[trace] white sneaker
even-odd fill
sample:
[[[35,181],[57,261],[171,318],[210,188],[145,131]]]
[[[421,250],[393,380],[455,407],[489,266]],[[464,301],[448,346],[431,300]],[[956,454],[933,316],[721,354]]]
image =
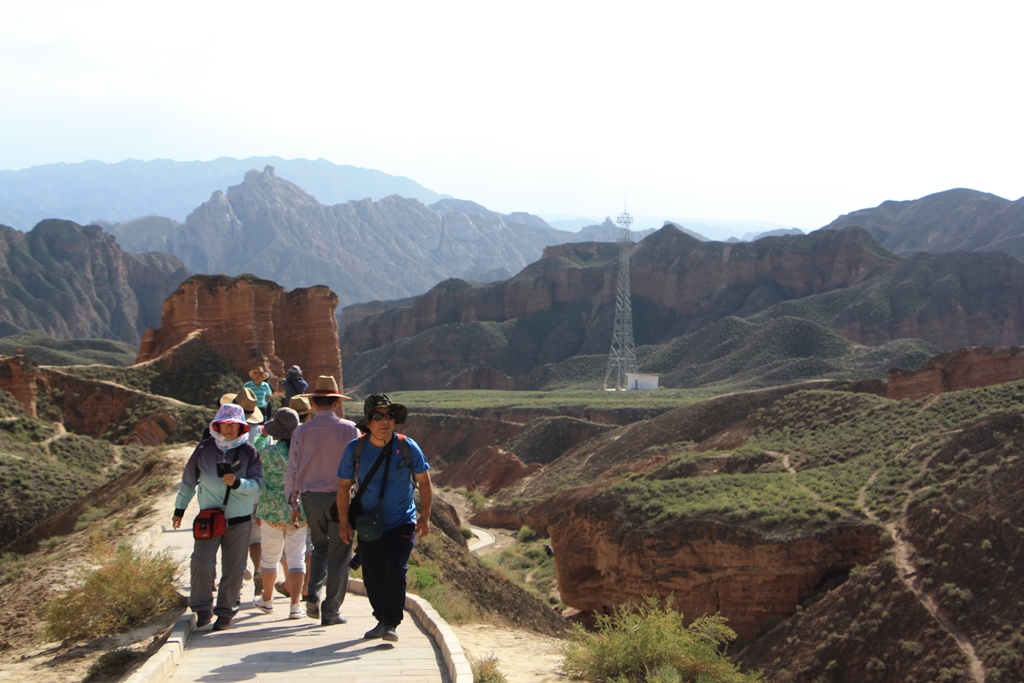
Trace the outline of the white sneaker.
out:
[[[290,619],[302,619],[305,615],[304,610],[300,604],[291,604],[288,617]]]
[[[261,611],[265,613],[271,613],[274,609],[272,600],[264,602],[261,596],[260,596],[253,600],[253,606]]]

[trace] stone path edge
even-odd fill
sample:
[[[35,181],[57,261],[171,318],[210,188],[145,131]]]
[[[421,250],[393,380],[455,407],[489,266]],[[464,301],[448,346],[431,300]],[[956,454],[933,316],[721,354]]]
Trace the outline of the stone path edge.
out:
[[[440,649],[451,683],[471,683],[473,679],[472,669],[463,649],[450,625],[439,615],[429,602],[413,594],[407,594],[405,608],[427,632]],[[185,650],[195,628],[196,619],[195,614],[189,612],[179,617],[164,645],[124,683],[161,683],[170,677],[182,658]],[[135,547],[140,550],[148,548],[158,536],[166,531],[166,525],[160,524],[142,533],[135,542]],[[352,593],[365,596],[365,588],[361,579],[350,579],[348,589]]]

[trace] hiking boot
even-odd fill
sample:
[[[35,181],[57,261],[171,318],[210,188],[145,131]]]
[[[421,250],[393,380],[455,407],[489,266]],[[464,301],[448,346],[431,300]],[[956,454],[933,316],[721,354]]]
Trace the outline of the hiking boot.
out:
[[[383,637],[386,631],[387,626],[381,622],[378,622],[376,626],[372,629],[364,633],[364,639],[379,639]]]
[[[320,610],[319,601],[316,597],[312,598],[306,597],[306,613],[308,618],[315,619],[320,619]]]
[[[345,624],[347,621],[347,619],[339,615],[335,615],[331,616],[326,616],[322,618],[321,623],[322,626],[327,626]]]
[[[291,619],[301,619],[303,616],[303,612],[302,607],[298,604],[291,604],[290,606],[288,618]]]
[[[400,639],[397,634],[395,626],[385,626],[384,631],[382,638],[385,641],[392,642],[396,642]]]
[[[264,601],[262,597],[258,597],[253,600],[253,606],[264,613],[268,614],[272,612],[274,608],[273,604],[272,599],[268,601]]]
[[[274,586],[278,593],[286,597],[290,597],[290,593],[288,589],[285,581],[277,581]]]
[[[197,620],[195,629],[201,628],[211,623],[212,619],[212,611],[200,611],[196,613]]]
[[[227,630],[231,627],[232,619],[229,617],[219,616],[213,626],[213,631],[222,631]]]
[[[261,596],[263,592],[263,588],[262,573],[257,572],[254,577],[254,596]]]

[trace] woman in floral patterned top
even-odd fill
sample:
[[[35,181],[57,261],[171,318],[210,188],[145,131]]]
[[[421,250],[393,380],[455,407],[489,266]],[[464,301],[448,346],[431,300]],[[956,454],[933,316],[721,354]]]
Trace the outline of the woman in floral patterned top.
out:
[[[285,477],[287,472],[289,444],[292,433],[299,423],[299,417],[296,411],[289,408],[280,408],[275,413],[273,419],[264,425],[263,432],[277,441],[259,451],[263,462],[264,484],[256,513],[262,528],[262,554],[260,566],[262,576],[263,594],[253,601],[253,606],[267,614],[273,611],[273,593],[277,572],[277,566],[283,554],[287,561],[288,570],[286,581],[291,601],[288,618],[299,619],[306,614],[299,604],[304,579],[306,540],[307,530],[304,513],[299,521],[293,524],[290,517],[290,509],[285,492]]]

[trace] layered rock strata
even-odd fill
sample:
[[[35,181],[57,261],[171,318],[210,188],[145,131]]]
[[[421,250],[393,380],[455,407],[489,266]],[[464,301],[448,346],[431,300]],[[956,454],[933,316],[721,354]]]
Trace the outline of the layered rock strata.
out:
[[[936,356],[916,371],[893,369],[888,372],[886,397],[894,399],[915,399],[930,395],[1009,382],[1024,378],[1024,347],[1014,346],[1010,347],[971,347]]]
[[[289,366],[299,365],[310,382],[320,375],[333,375],[343,387],[342,368],[337,323],[334,312],[339,300],[325,285],[287,292],[277,284],[248,275],[236,277],[202,275],[189,278],[164,303],[160,327],[147,330],[137,358],[138,363],[150,361],[170,351],[187,339],[198,335],[216,355],[224,359],[243,377],[247,378],[250,370],[258,366],[264,366],[272,376],[270,382],[275,388]]]

